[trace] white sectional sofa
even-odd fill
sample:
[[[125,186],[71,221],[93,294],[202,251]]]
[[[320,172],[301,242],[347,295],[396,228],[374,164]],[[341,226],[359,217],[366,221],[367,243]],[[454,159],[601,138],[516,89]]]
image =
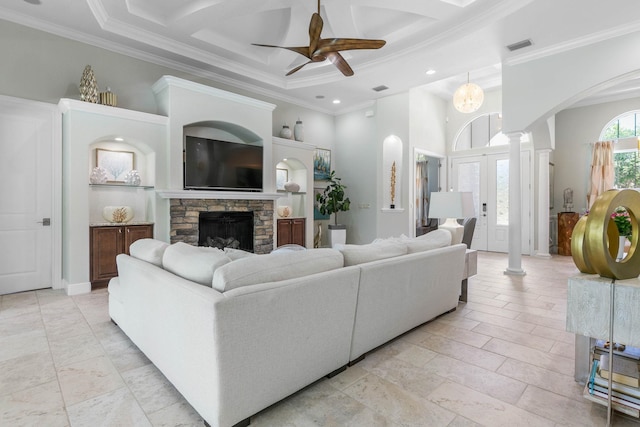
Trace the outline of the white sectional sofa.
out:
[[[316,249],[251,256],[238,251],[197,248],[182,244],[171,245],[151,239],[139,240],[130,247],[131,256],[119,255],[117,259],[119,275],[109,283],[109,312],[113,320],[163,373],[209,425],[216,427],[247,425],[251,416],[322,377],[339,371],[372,349],[417,326],[457,307],[464,265],[465,245],[450,246],[450,232],[442,230],[427,239],[392,239],[367,245],[346,245],[340,249]]]

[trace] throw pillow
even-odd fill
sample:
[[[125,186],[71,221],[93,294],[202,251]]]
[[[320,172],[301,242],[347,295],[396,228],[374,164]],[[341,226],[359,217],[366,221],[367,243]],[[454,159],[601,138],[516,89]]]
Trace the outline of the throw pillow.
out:
[[[355,265],[374,261],[403,255],[407,254],[407,248],[406,243],[389,239],[365,245],[361,245],[347,244],[341,247],[340,250],[344,257],[345,266]]]
[[[448,230],[442,229],[438,229],[409,240],[405,242],[409,253],[421,252],[424,251],[443,247],[450,246],[452,238],[451,234]]]
[[[216,269],[232,261],[222,250],[216,248],[200,247],[192,246],[182,242],[178,242],[168,247],[165,251],[163,258],[163,265],[166,270],[174,274],[184,278],[203,285],[210,286]]]
[[[236,260],[217,269],[213,276],[212,287],[218,291],[223,292],[243,286],[287,280],[310,275],[343,267],[343,257],[339,251],[328,248],[309,250],[289,251]]]
[[[143,238],[145,239],[140,239],[131,244],[129,248],[129,252],[132,257],[148,262],[162,268],[163,266],[162,261],[165,250],[169,247],[168,243],[162,241],[149,238]]]

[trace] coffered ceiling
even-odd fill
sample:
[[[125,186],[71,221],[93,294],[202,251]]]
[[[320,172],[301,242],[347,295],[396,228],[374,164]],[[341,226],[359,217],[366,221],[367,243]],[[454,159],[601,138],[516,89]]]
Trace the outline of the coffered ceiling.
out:
[[[501,63],[517,63],[628,33],[640,29],[640,3],[636,0],[394,0],[322,0],[320,13],[324,21],[323,38],[335,37],[384,39],[388,43],[379,50],[346,51],[342,53],[356,74],[346,78],[328,61],[312,64],[286,78],[286,72],[308,60],[292,51],[255,46],[251,43],[306,47],[309,43],[309,22],[318,5],[315,0],[13,0],[0,4],[0,18],[188,72],[228,84],[329,112],[342,112],[365,104],[373,99],[424,85],[447,100],[458,85],[466,81],[467,75],[486,90],[501,86]],[[533,45],[511,52],[506,46],[529,38]],[[627,82],[626,87],[616,89],[628,95],[637,89],[637,82]],[[372,89],[381,86],[389,88],[378,92]],[[333,99],[341,99],[339,106],[332,104]],[[431,68],[435,74],[425,74]]]

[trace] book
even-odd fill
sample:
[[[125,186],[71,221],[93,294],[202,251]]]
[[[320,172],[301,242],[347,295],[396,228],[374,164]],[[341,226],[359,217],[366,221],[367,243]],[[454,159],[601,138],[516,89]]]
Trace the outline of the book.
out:
[[[583,392],[583,396],[588,400],[601,405],[606,406],[608,405],[608,394],[599,391],[593,390],[589,390],[589,384],[587,383]],[[616,397],[612,396],[612,407],[613,409],[628,415],[638,418],[640,418],[640,410],[631,407],[626,404],[627,402],[623,400]]]
[[[613,371],[612,380],[619,383],[634,387],[640,387],[640,372],[638,368],[638,362],[624,357],[616,357],[614,354],[613,363]],[[609,355],[602,354],[600,358],[598,373],[602,378],[607,379],[609,378]]]
[[[640,401],[640,388],[631,387],[614,381],[612,381],[612,388],[613,390],[627,395]],[[596,373],[591,382],[595,385],[608,389],[608,379],[605,379]]]

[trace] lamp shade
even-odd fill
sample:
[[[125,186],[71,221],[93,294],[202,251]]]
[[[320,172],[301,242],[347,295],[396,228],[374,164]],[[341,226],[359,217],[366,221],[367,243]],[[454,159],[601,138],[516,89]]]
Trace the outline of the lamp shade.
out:
[[[455,218],[455,219],[472,217],[476,214],[474,206],[473,197],[471,192],[432,192],[429,207],[428,218]]]
[[[469,82],[459,87],[455,92],[453,98],[453,104],[455,109],[463,113],[470,113],[478,110],[481,106],[484,100],[484,94],[482,89],[477,85]]]

